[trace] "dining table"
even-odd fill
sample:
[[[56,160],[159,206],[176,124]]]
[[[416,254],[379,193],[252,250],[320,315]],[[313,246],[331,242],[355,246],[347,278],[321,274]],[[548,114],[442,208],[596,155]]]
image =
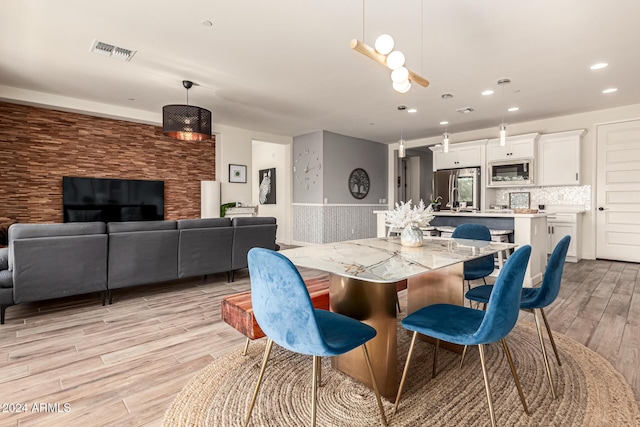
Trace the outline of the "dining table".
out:
[[[430,304],[444,303],[464,305],[463,262],[501,252],[507,253],[517,246],[512,243],[437,237],[424,237],[422,246],[415,247],[403,246],[399,237],[378,237],[299,247],[280,251],[297,267],[303,267],[328,272],[330,277],[329,294],[330,310],[359,320],[375,328],[378,335],[367,344],[377,385],[381,395],[394,401],[398,388],[398,289],[407,289],[407,314]],[[362,351],[357,349],[332,358],[332,367],[344,373],[372,388],[370,376]],[[458,350],[455,346],[442,343],[443,347]]]

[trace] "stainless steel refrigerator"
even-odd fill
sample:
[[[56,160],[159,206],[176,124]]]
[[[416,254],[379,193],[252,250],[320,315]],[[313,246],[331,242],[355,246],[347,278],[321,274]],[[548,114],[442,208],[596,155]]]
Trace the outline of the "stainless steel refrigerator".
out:
[[[459,208],[469,210],[480,210],[481,180],[481,171],[479,166],[472,168],[449,169],[434,171],[434,188],[433,197],[441,196],[441,209],[446,210],[453,208]]]

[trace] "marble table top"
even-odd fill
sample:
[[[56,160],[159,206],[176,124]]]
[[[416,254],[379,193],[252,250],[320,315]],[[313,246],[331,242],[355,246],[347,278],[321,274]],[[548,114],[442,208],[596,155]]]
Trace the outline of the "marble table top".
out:
[[[424,237],[422,247],[406,247],[401,245],[399,237],[386,237],[384,238],[372,238],[316,245],[284,250],[279,252],[290,259],[294,265],[325,271],[334,274],[351,278],[380,283],[392,283],[433,270],[516,247],[516,244],[452,238]]]

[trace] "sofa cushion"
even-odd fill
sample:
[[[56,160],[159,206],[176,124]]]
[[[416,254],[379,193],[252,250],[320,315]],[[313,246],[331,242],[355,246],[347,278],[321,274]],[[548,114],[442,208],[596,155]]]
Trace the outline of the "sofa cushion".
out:
[[[117,233],[123,232],[144,231],[169,230],[176,230],[176,221],[172,220],[167,220],[165,221],[136,221],[114,222],[108,222],[107,227],[108,233]]]
[[[276,217],[237,217],[232,219],[233,226],[259,225],[276,224]]]
[[[231,218],[206,218],[204,219],[186,219],[177,221],[177,225],[178,229],[188,229],[203,228],[226,227],[231,227]]]
[[[42,237],[12,240],[12,249],[14,256],[13,278],[14,284],[14,302],[19,303],[43,300],[93,292],[107,291],[107,234]]]
[[[18,223],[14,224],[9,227],[9,271],[14,269],[15,254],[13,242],[16,240],[36,238],[75,236],[82,236],[100,234],[106,234],[106,225],[102,222],[84,222],[80,223],[64,223],[42,224],[26,224]]]
[[[9,242],[16,239],[42,237],[54,237],[79,235],[102,234],[106,232],[106,225],[102,222],[83,222],[81,223],[63,223],[41,224],[29,224],[17,223],[9,227]]]

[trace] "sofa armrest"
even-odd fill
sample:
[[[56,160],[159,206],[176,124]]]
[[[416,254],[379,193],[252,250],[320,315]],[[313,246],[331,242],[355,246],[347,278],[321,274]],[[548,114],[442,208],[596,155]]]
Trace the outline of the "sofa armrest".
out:
[[[8,270],[8,255],[9,251],[8,248],[0,248],[0,271],[3,270]]]

